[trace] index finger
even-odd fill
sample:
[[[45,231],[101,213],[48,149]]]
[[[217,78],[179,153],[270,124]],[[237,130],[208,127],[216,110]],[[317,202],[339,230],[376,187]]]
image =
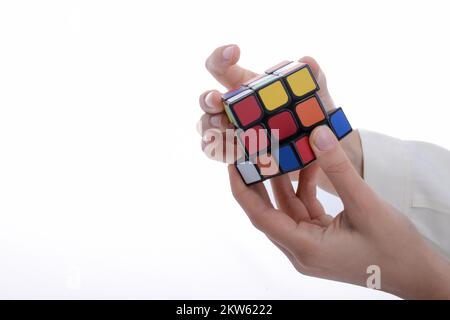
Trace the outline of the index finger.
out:
[[[253,224],[270,238],[281,244],[288,246],[294,241],[294,235],[297,225],[295,221],[285,214],[273,208],[273,207],[268,199],[264,185],[261,183],[250,186],[245,186],[234,165],[229,165],[229,175],[231,187],[233,195],[237,201],[244,210]]]
[[[215,49],[211,55],[207,59],[205,65],[207,69],[213,76],[216,79],[223,85],[229,89],[233,89],[239,87],[243,83],[257,75],[256,73],[236,65],[240,57],[240,48],[236,45],[227,45]]]

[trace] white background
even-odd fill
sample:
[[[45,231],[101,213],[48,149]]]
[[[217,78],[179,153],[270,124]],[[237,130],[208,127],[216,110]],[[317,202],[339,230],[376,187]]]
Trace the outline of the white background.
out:
[[[449,11],[445,1],[194,1],[4,1],[0,2],[0,298],[393,298],[384,293],[339,283],[302,276],[293,269],[286,258],[260,233],[253,228],[230,194],[225,166],[207,159],[200,150],[200,139],[194,127],[201,114],[197,101],[199,93],[218,86],[204,68],[204,60],[216,46],[231,43],[240,44],[242,51],[242,65],[260,72],[279,61],[310,55],[317,59],[326,73],[335,102],[344,107],[353,125],[400,137],[431,141],[448,148],[448,76],[450,72]],[[335,199],[322,195],[327,207],[335,211],[339,206]]]

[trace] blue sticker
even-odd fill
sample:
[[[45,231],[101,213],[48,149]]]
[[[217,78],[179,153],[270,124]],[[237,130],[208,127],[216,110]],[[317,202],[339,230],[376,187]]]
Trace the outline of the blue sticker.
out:
[[[277,160],[282,171],[287,172],[295,170],[300,169],[301,166],[299,161],[294,152],[294,151],[290,145],[286,145],[282,147],[277,152],[272,153]]]
[[[343,137],[352,130],[351,126],[344,113],[342,109],[338,109],[337,111],[330,116],[330,121],[333,129],[338,139],[340,139]]]

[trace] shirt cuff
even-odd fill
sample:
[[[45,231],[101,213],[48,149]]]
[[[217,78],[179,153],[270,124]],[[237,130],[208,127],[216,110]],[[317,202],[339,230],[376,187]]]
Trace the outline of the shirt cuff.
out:
[[[381,197],[400,211],[405,213],[410,206],[409,176],[410,170],[410,164],[406,154],[406,149],[405,142],[401,140],[381,134],[364,130],[359,130],[361,140],[363,155],[363,171],[364,179],[377,193]]]

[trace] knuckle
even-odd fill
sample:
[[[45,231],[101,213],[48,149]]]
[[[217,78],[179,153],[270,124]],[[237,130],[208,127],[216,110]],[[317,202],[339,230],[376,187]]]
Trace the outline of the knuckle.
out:
[[[222,75],[223,73],[223,71],[219,68],[217,68],[217,66],[212,57],[211,55],[206,61],[205,64],[206,69],[212,74],[215,75]]]
[[[302,252],[299,257],[299,260],[301,263],[303,271],[302,273],[307,274],[309,274],[312,267],[313,268],[316,264],[317,258],[317,254],[316,254],[313,252],[306,252],[308,253]]]
[[[305,179],[305,181],[301,181],[304,183],[300,185],[300,198],[301,198],[303,202],[308,202],[312,199],[316,198],[317,189],[316,191],[317,182],[315,180],[311,179]]]
[[[209,114],[205,113],[201,116],[200,120],[203,122],[204,125],[210,122],[209,121],[209,120],[211,116]]]
[[[296,270],[300,273],[304,275],[309,276],[311,275],[311,271],[310,273],[309,268],[300,263],[296,266],[295,265]]]
[[[293,263],[293,265],[297,272],[298,272],[302,274],[304,274],[303,269],[303,268],[300,264],[296,263]]]
[[[201,94],[200,95],[198,101],[200,106],[203,108],[205,103],[205,99],[207,95],[207,94],[211,92],[211,90],[206,90],[208,91],[205,91]]]
[[[253,226],[257,229],[261,231],[263,231],[262,221],[261,220],[259,216],[260,215],[254,215],[250,214],[249,217],[249,219]]]
[[[327,81],[325,73],[320,69],[319,72],[318,77],[317,77],[319,82],[320,81],[321,83],[323,88],[327,89]]]
[[[249,210],[245,210],[245,211],[250,222],[255,228],[265,233],[264,228],[264,219],[259,213],[250,211]],[[237,201],[237,202],[241,204],[241,199],[244,199],[246,191],[244,190],[239,190],[241,191],[236,193],[238,194],[233,194],[233,195]]]
[[[326,167],[326,171],[329,173],[334,174],[342,174],[348,172],[351,168],[351,166],[348,160],[344,158],[342,159],[340,159],[337,161],[329,163]]]
[[[209,71],[210,71],[211,65],[211,57],[208,57],[205,61],[205,68]]]
[[[241,199],[243,198],[245,191],[241,190],[240,191],[238,187],[232,186],[232,194],[234,198],[239,204],[241,203]]]
[[[316,265],[319,258],[319,248],[314,244],[309,242],[307,243],[303,243],[303,245],[295,250],[295,255],[304,272],[307,272]]]

